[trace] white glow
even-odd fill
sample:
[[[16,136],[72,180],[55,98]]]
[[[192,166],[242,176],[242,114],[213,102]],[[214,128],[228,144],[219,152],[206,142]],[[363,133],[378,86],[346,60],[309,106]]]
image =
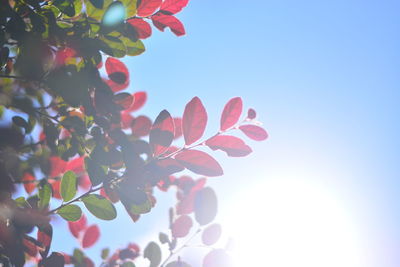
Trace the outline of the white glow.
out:
[[[231,215],[223,219],[223,225],[234,239],[235,248],[233,253],[236,266],[301,267],[355,267],[362,266],[361,257],[360,241],[357,236],[356,227],[349,213],[347,215],[346,207],[336,198],[328,190],[301,179],[287,179],[270,180],[238,196],[232,206]]]

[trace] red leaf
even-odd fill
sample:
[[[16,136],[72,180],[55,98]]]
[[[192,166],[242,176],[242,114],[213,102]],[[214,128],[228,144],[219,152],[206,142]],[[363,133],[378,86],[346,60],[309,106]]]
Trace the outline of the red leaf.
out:
[[[154,156],[158,156],[164,152],[171,144],[173,140],[174,134],[174,125],[173,120],[171,116],[167,110],[163,110],[158,116],[152,126],[149,137],[150,145],[152,149]]]
[[[184,169],[176,160],[171,158],[167,158],[167,159],[160,160],[156,163],[159,168],[161,168],[157,171],[160,173],[164,176],[166,176],[166,177],[178,172],[183,171]]]
[[[81,232],[85,230],[87,226],[87,220],[84,214],[82,214],[81,218],[77,221],[73,222],[69,221],[68,224],[69,229],[71,233],[75,238],[79,238]]]
[[[93,246],[98,240],[100,236],[100,232],[98,226],[96,225],[91,225],[85,232],[82,241],[82,246],[83,248],[87,248]]]
[[[127,68],[124,63],[117,59],[116,58],[108,57],[105,63],[105,65],[106,71],[110,79],[107,83],[111,88],[114,92],[119,91],[125,88],[129,85],[129,73]]]
[[[24,183],[24,187],[27,193],[30,194],[35,188],[36,187],[34,181],[36,180],[34,176],[30,173],[25,173],[22,179],[22,180]]]
[[[67,162],[65,170],[66,171],[70,170],[75,172],[76,173],[80,173],[84,172],[84,156],[80,157],[78,157],[73,159],[68,162]]]
[[[217,161],[212,157],[206,153],[201,151],[195,150],[187,150],[175,155],[175,159],[185,167],[191,171],[197,174],[209,176],[218,176],[223,175],[223,171],[221,167]]]
[[[258,126],[254,125],[242,125],[244,126],[240,126],[239,128],[245,135],[254,140],[258,141],[262,141],[268,138],[268,133],[262,128]]]
[[[174,118],[175,132],[174,140],[175,139],[177,139],[182,136],[182,119],[180,118]]]
[[[202,241],[204,245],[210,246],[216,243],[220,237],[222,232],[222,229],[220,225],[218,224],[212,224],[205,229],[202,234]]]
[[[127,129],[131,127],[131,124],[134,118],[130,113],[125,110],[121,112],[121,125],[122,129]]]
[[[49,251],[52,239],[53,230],[51,225],[50,224],[46,224],[38,230],[37,235],[37,240],[42,243],[45,248],[45,249],[40,251],[41,256],[45,259]]]
[[[51,166],[49,176],[51,177],[55,177],[60,175],[60,174],[65,172],[65,167],[66,169],[67,162],[56,156],[52,156],[49,160]]]
[[[257,114],[255,110],[251,108],[248,110],[247,118],[251,120],[255,119]]]
[[[133,105],[126,111],[131,112],[133,112],[138,110],[143,107],[147,99],[147,95],[146,92],[142,91],[141,91],[133,94],[134,100]]]
[[[52,194],[54,198],[58,199],[62,199],[62,198],[60,194],[60,188],[61,180],[58,180],[51,183],[52,190]]]
[[[127,93],[120,93],[113,96],[113,102],[119,106],[124,110],[129,109],[131,106],[134,100],[134,98],[131,94]]]
[[[153,14],[161,5],[162,4],[162,0],[142,0],[137,10],[137,15],[141,17],[146,17]]]
[[[170,15],[166,15],[161,13],[157,13],[157,14],[152,16],[152,20],[155,27],[162,31],[167,27],[169,27],[174,34],[178,36],[181,36],[185,34],[185,30],[183,24],[175,17]]]
[[[24,247],[24,251],[30,256],[35,258],[38,252],[37,242],[35,242],[36,240],[29,236],[25,236],[22,241]]]
[[[218,135],[206,141],[206,145],[210,147],[213,150],[221,150],[227,153],[228,156],[235,157],[241,157],[246,156],[252,152],[252,150],[249,146],[244,143],[244,141],[239,138],[232,136],[222,135]]]
[[[95,264],[93,262],[90,258],[85,257],[84,260],[85,265],[83,266],[88,267],[95,267]]]
[[[137,18],[133,18],[127,21],[127,22],[134,27],[136,31],[138,34],[138,38],[141,39],[145,39],[151,36],[152,32],[152,30],[150,24],[142,19]]]
[[[181,215],[172,225],[171,229],[172,233],[172,236],[176,238],[181,238],[186,236],[189,232],[193,224],[192,220],[189,216],[185,215]]]
[[[186,7],[189,1],[190,0],[165,0],[162,5],[161,4],[160,10],[170,12],[168,13],[175,14],[179,12],[185,7]]]
[[[151,120],[147,117],[145,116],[139,116],[132,121],[131,125],[132,133],[134,136],[141,137],[149,135],[152,124]]]
[[[182,130],[186,145],[190,145],[196,141],[201,138],[205,130],[207,123],[207,113],[201,101],[198,97],[194,97],[186,106],[184,112],[182,120]]]
[[[223,131],[235,125],[238,121],[241,115],[242,111],[243,104],[242,103],[242,99],[239,97],[235,97],[230,100],[225,106],[221,117],[220,126],[220,130]]]

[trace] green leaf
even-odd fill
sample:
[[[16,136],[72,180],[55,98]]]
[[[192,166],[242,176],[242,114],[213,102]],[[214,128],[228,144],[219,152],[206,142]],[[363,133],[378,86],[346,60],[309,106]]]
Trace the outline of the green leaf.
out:
[[[169,239],[168,235],[162,232],[160,232],[159,235],[159,239],[162,244],[168,243],[170,242]]]
[[[76,221],[80,219],[82,214],[81,208],[79,206],[72,204],[65,206],[58,210],[57,213],[58,214],[63,218],[68,221]]]
[[[93,186],[96,186],[100,184],[106,179],[106,175],[105,171],[100,164],[99,164],[90,158],[86,157],[85,159],[85,163],[86,169],[88,173],[90,179]]]
[[[124,5],[126,9],[126,14],[128,18],[135,16],[137,12],[137,0],[121,0],[121,1]]]
[[[104,197],[100,195],[94,194],[92,194],[82,198],[82,200],[87,209],[95,216],[100,219],[107,220],[112,220],[116,218],[117,214],[116,210],[114,206],[109,200]]]
[[[150,267],[157,267],[161,262],[162,257],[161,250],[157,243],[153,242],[150,242],[147,246],[144,251],[144,257],[150,260],[151,264],[150,263]]]
[[[130,213],[138,215],[142,214],[147,213],[151,210],[152,206],[151,202],[148,196],[145,192],[136,189],[132,189],[128,187],[118,187],[117,190],[118,194],[120,197],[121,201],[124,206]]]
[[[75,196],[77,189],[77,178],[74,172],[70,171],[67,171],[63,176],[61,181],[60,192],[62,197],[65,202],[69,201]]]
[[[19,197],[15,199],[14,200],[19,207],[26,208],[24,207],[28,208],[31,208],[31,206],[26,200],[24,197]]]
[[[110,251],[110,249],[108,248],[104,248],[101,252],[101,258],[104,260],[108,258]]]
[[[111,36],[107,36],[103,37],[103,36],[98,39],[102,42],[101,43],[100,50],[109,55],[113,57],[121,58],[125,56],[126,54],[126,48],[124,44],[121,40],[116,37]]]
[[[74,3],[68,0],[55,0],[53,3],[53,5],[57,7],[61,12],[70,17],[76,16],[75,15],[75,10]]]
[[[131,39],[124,37],[119,38],[121,39],[125,46],[127,51],[127,55],[132,56],[136,56],[141,54],[145,51],[145,47],[142,41],[141,40],[133,41]]]
[[[88,16],[98,21],[101,21],[106,11],[108,6],[112,3],[112,0],[88,0],[90,1],[85,1],[86,8],[86,12]]]
[[[43,209],[47,207],[49,204],[52,194],[52,190],[50,185],[46,182],[39,188],[39,194],[38,192],[39,200],[38,205],[39,209]]]
[[[190,265],[184,262],[180,261],[173,261],[166,265],[166,267],[191,267]]]

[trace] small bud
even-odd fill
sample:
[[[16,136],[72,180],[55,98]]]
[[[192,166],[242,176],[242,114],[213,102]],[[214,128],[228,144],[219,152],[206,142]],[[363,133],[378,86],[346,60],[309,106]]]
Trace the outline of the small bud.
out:
[[[247,118],[251,120],[255,119],[256,117],[256,111],[254,109],[250,108],[248,111],[248,113]]]

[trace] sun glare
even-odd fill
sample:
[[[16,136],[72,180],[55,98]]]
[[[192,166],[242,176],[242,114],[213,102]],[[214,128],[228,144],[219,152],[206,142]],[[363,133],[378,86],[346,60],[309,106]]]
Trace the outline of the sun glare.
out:
[[[297,267],[356,267],[361,266],[360,257],[360,241],[357,236],[355,224],[343,205],[330,191],[300,179],[277,179],[268,181],[237,197],[233,204],[231,214],[222,223],[234,240],[234,261],[236,266]]]

